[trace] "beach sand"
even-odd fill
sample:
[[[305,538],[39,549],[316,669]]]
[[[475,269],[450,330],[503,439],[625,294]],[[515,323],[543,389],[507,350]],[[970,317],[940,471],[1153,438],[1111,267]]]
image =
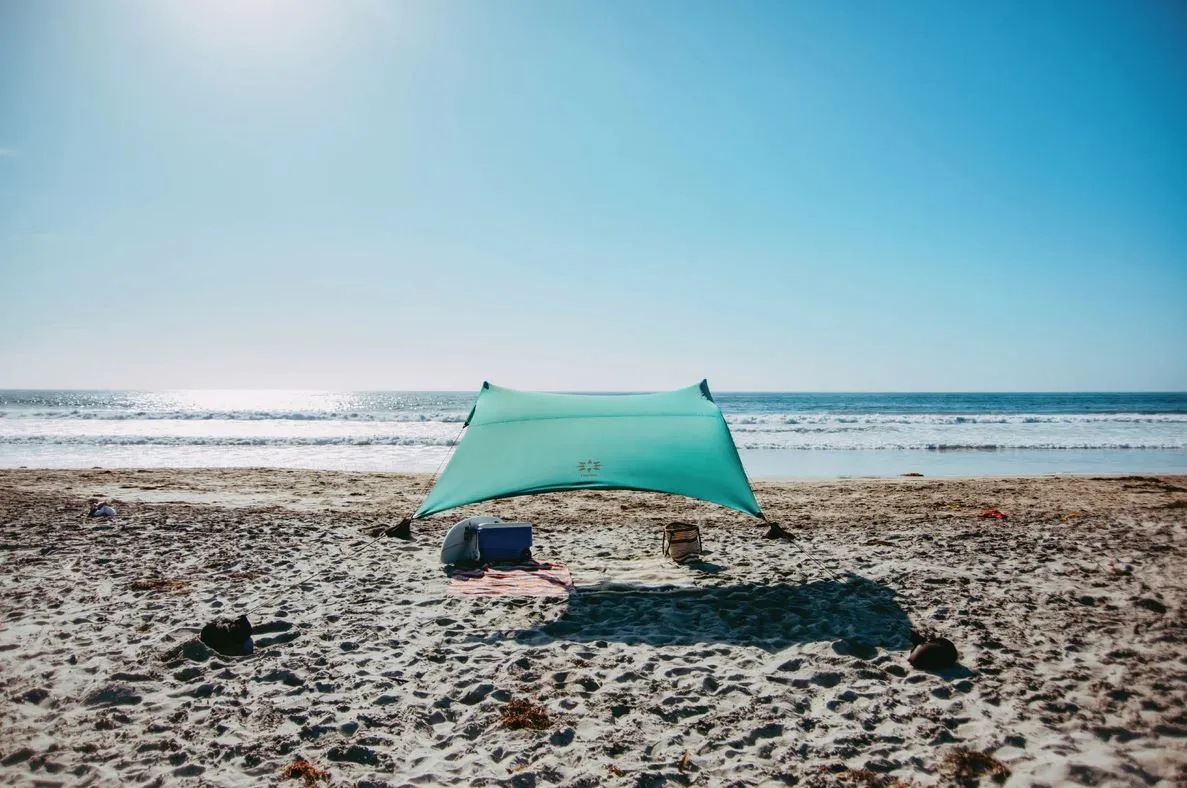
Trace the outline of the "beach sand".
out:
[[[300,785],[290,766],[302,759],[334,785],[897,785],[994,784],[1187,785],[1187,477],[1081,477],[939,480],[927,478],[755,483],[758,501],[795,539],[765,539],[766,526],[727,509],[669,496],[619,492],[569,493],[487,502],[415,524],[413,541],[367,536],[411,511],[427,490],[424,476],[261,470],[0,471],[0,782],[17,785],[90,784]],[[567,565],[577,590],[568,598],[449,597],[437,554],[445,531],[455,520],[481,512],[534,523],[535,558]],[[255,652],[238,658],[215,654],[194,638],[204,623],[251,609]],[[911,628],[950,638],[960,651],[960,667],[936,674],[910,667]],[[661,556],[661,527],[674,520],[699,524],[707,553],[699,565],[679,566]],[[503,717],[514,700],[538,705],[537,728],[512,728]],[[112,501],[119,515],[109,523],[84,517],[91,497]],[[1008,514],[1003,522],[977,516],[990,507]]]

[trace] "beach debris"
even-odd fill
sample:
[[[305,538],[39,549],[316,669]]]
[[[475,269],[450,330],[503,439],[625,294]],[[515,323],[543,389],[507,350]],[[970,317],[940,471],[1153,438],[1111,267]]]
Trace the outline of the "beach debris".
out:
[[[200,633],[200,641],[218,653],[229,656],[241,656],[251,653],[252,649],[251,637],[252,627],[245,614],[235,619],[217,619],[205,625]]]
[[[546,708],[525,699],[513,699],[507,703],[501,711],[503,724],[510,729],[521,729],[544,730],[552,725],[552,720],[549,715]]]
[[[128,586],[129,590],[136,591],[150,591],[179,592],[189,588],[190,581],[178,579],[160,578],[147,578],[131,582]]]
[[[331,776],[329,771],[318,768],[305,759],[298,759],[281,770],[281,779],[287,779],[302,780],[306,786],[313,786],[319,781],[329,781]]]
[[[685,751],[682,758],[677,765],[677,769],[682,773],[688,772],[692,768],[691,759],[691,755],[689,751]]]
[[[987,509],[981,512],[977,517],[988,519],[1007,520],[1009,516],[995,508],[992,509]]]
[[[624,776],[626,772],[613,764],[608,764],[607,769],[608,773],[614,776]]]
[[[1116,481],[1127,482],[1136,482],[1136,484],[1123,484],[1124,489],[1136,489],[1140,492],[1152,492],[1152,490],[1142,488],[1147,488],[1152,487],[1159,491],[1171,493],[1176,492],[1187,492],[1187,488],[1180,487],[1157,477],[1129,476],[1116,478]]]
[[[988,776],[993,782],[1002,783],[1011,775],[1011,770],[1004,764],[992,756],[983,752],[958,748],[948,753],[944,761],[944,774],[959,784],[977,784],[982,777]]]
[[[91,502],[88,511],[88,517],[95,518],[108,518],[116,516],[116,510],[106,501],[97,500]]]
[[[959,659],[959,654],[953,642],[947,638],[930,636],[917,644],[908,657],[909,663],[918,670],[942,670],[956,665]],[[913,632],[912,637],[913,643],[917,634]]]

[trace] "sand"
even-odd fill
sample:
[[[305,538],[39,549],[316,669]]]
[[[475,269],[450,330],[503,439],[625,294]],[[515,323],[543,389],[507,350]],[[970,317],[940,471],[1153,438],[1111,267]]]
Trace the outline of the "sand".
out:
[[[290,767],[303,759],[322,785],[907,785],[994,784],[1187,785],[1187,477],[843,480],[755,484],[763,510],[793,533],[794,541],[764,539],[765,527],[729,510],[672,497],[633,493],[572,493],[489,502],[415,524],[413,541],[370,537],[367,530],[399,520],[424,494],[427,477],[270,470],[0,471],[0,782],[16,785],[300,785]],[[577,588],[569,598],[449,597],[437,554],[446,527],[479,512],[533,522],[536,558],[565,563]],[[204,622],[250,610],[256,651],[245,657],[221,657],[193,638]],[[912,627],[951,638],[961,654],[959,667],[935,674],[908,665]],[[675,519],[699,524],[707,552],[701,564],[680,567],[660,555],[662,525]],[[91,497],[111,500],[119,515],[108,523],[84,517]],[[978,517],[990,507],[1008,514],[1003,522]]]

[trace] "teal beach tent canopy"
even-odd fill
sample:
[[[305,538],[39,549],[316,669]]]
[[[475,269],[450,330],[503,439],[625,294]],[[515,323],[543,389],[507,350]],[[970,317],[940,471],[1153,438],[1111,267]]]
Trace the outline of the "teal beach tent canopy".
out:
[[[752,492],[727,425],[704,380],[697,385],[666,393],[618,395],[588,395],[526,392],[484,384],[466,421],[467,429],[445,470],[413,517],[421,518],[463,505],[495,498],[579,489],[625,489],[670,493],[709,501],[761,518],[762,514]]]

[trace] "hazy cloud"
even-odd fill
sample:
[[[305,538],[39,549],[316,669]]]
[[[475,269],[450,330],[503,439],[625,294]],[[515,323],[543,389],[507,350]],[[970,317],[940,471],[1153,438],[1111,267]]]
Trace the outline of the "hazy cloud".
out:
[[[0,147],[0,158],[9,157],[17,157],[17,151],[13,149],[9,148],[4,148]]]

